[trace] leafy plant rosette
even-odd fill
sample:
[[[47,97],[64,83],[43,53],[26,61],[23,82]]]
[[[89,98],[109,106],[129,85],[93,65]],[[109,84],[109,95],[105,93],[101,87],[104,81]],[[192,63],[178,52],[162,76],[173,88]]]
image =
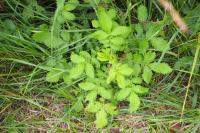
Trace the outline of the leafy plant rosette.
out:
[[[47,64],[50,64],[51,68],[47,74],[46,79],[49,82],[57,82],[62,78],[66,84],[70,84],[78,79],[83,78],[78,84],[80,94],[83,98],[79,104],[78,112],[83,108],[88,112],[97,114],[95,122],[97,128],[104,128],[108,123],[108,117],[118,115],[120,110],[118,107],[119,102],[128,102],[129,106],[128,109],[130,113],[137,111],[141,104],[140,97],[141,96],[148,93],[149,89],[148,87],[152,80],[154,73],[165,74],[172,72],[171,68],[167,63],[161,62],[156,62],[156,54],[159,52],[167,52],[170,48],[169,43],[162,37],[158,33],[156,29],[158,29],[157,23],[152,23],[146,24],[147,16],[147,10],[145,6],[141,5],[138,9],[138,17],[139,23],[132,26],[128,26],[120,25],[116,20],[117,11],[114,9],[107,10],[100,6],[97,11],[97,19],[92,21],[92,25],[97,30],[90,35],[90,39],[94,41],[96,45],[96,49],[92,49],[88,51],[72,52],[70,57],[70,61],[67,63],[63,57],[54,58],[49,60]],[[75,8],[65,6],[70,11]],[[42,40],[47,46],[49,43]],[[67,16],[70,14],[67,10]]]

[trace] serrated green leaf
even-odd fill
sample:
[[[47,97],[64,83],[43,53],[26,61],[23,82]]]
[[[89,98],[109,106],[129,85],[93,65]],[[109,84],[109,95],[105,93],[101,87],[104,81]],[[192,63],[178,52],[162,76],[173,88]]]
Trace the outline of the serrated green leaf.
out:
[[[90,82],[86,82],[88,81],[84,82],[83,82],[79,84],[79,87],[84,90],[87,91],[95,89],[96,85]]]
[[[70,57],[70,58],[73,63],[78,63],[76,64],[80,63],[84,63],[85,61],[85,59],[81,56],[78,55],[74,53],[72,53]]]
[[[104,88],[102,87],[98,87],[98,94],[102,97],[106,99],[111,99],[112,97],[112,91]]]
[[[144,94],[148,93],[149,90],[150,89],[139,85],[137,85],[132,88],[132,89],[135,93],[140,94]]]
[[[79,1],[77,0],[70,0],[67,2],[68,3],[64,5],[64,10],[66,11],[70,11],[74,10],[77,6],[78,3],[79,5]]]
[[[75,16],[73,13],[67,11],[63,11],[65,12],[62,12],[62,17],[63,15],[64,19],[69,20],[73,21],[71,20],[75,20],[76,17]]]
[[[112,8],[108,10],[108,14],[112,19],[116,17],[117,13],[117,11],[113,8]]]
[[[85,101],[94,102],[96,100],[97,96],[97,91],[95,89],[94,91],[90,91],[86,96]]]
[[[140,105],[140,100],[138,96],[138,95],[133,92],[132,92],[129,97],[128,99],[129,101],[129,110],[131,113],[137,111]]]
[[[142,77],[144,81],[148,84],[149,84],[152,78],[153,73],[152,72],[150,68],[146,66],[145,65],[143,72]]]
[[[100,25],[98,20],[92,20],[92,25],[94,28],[98,28]]]
[[[93,113],[95,113],[101,109],[102,108],[102,104],[99,102],[91,102],[91,104],[90,102],[86,108],[86,111]]]
[[[49,82],[58,82],[62,73],[60,71],[53,69],[47,73],[46,77],[46,81]]]
[[[106,52],[98,52],[97,55],[98,60],[103,61],[109,61],[110,59],[110,54]]]
[[[99,31],[96,31],[90,35],[92,39],[93,38],[94,38],[100,41],[101,41],[107,38],[108,36],[109,35],[105,32],[101,30],[97,30]]]
[[[116,46],[120,46],[121,45],[125,42],[124,39],[124,38],[117,36],[118,37],[114,37],[110,39],[110,42]]]
[[[142,55],[138,53],[135,53],[133,56],[133,61],[137,63],[142,63],[143,57],[142,59]]]
[[[120,66],[118,70],[119,73],[125,76],[129,76],[133,73],[133,69],[132,69],[126,64],[124,64]]]
[[[77,64],[76,66],[71,69],[69,73],[70,73],[70,78],[73,79],[77,79],[78,78],[83,74],[84,70],[84,64]]]
[[[153,63],[149,64],[149,66],[152,70],[156,72],[156,73],[167,74],[172,72],[172,68],[166,63]]]
[[[151,43],[154,48],[159,51],[165,52],[169,50],[170,48],[170,47],[167,41],[165,40],[161,37],[156,37],[158,38],[154,37],[151,39]]]
[[[136,64],[132,66],[133,70],[133,75],[137,77],[138,77],[138,76],[141,72],[141,66],[138,64]]]
[[[138,77],[134,77],[133,79],[132,77],[132,81],[131,79],[132,83],[137,84],[141,84],[142,82],[142,78]]]
[[[117,79],[117,83],[120,88],[125,88],[126,86],[126,81],[124,76],[120,74],[117,74],[116,81]]]
[[[78,54],[81,56],[85,58],[90,59],[91,57],[91,55],[86,51],[82,51]]]
[[[107,83],[110,84],[110,82],[114,80],[116,76],[116,72],[112,67],[109,72],[108,78],[107,79]]]
[[[156,53],[154,52],[148,51],[150,52],[145,53],[144,56],[143,62],[146,64],[148,64],[154,61],[156,57]]]
[[[147,9],[144,5],[140,5],[137,10],[137,14],[138,20],[142,21],[146,21],[148,16]]]
[[[146,53],[147,49],[148,51],[149,45],[149,44],[147,40],[141,40],[139,43],[139,52],[143,54]]]
[[[130,88],[125,88],[123,89],[122,89],[116,93],[115,98],[116,96],[117,101],[121,101],[126,99],[130,94],[131,90]]]
[[[86,63],[85,68],[86,75],[90,78],[94,78],[95,77],[94,74],[94,68],[92,64],[88,63]]]
[[[109,33],[111,31],[112,27],[112,21],[111,17],[107,14],[106,10],[102,7],[99,7],[98,11],[98,15],[99,23],[101,27],[104,31]]]
[[[64,73],[63,75],[63,79],[66,84],[68,84],[72,83],[72,79],[70,77],[68,73]]]
[[[119,112],[115,109],[118,108],[112,104],[108,103],[104,105],[104,108],[107,113],[113,116],[113,115],[117,115],[118,113]]]
[[[102,128],[106,126],[108,122],[107,118],[107,114],[104,109],[101,110],[96,113],[96,119],[95,123],[97,128]]]
[[[116,27],[115,27],[111,33],[112,36],[121,36],[126,37],[130,34],[131,30],[131,28],[130,27],[122,26],[118,26]]]

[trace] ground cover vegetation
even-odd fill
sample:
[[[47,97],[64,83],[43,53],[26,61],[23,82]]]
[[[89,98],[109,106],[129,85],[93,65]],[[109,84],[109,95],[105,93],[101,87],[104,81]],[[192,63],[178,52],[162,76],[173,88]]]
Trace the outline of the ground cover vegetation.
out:
[[[200,83],[199,67],[200,29],[200,3],[196,0],[184,0],[180,1],[172,0],[173,9],[164,7],[155,0],[39,0],[2,0],[0,4],[0,82],[0,127],[2,132],[110,132],[114,133],[121,132],[200,132]],[[187,31],[180,28],[184,24],[188,27]],[[176,13],[179,13],[182,18],[178,19]]]

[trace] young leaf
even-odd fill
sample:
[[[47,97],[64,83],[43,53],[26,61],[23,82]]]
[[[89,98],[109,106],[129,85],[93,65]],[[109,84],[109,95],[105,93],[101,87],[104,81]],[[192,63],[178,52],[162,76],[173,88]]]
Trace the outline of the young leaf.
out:
[[[64,4],[64,10],[66,11],[70,11],[74,10],[77,6],[77,4],[80,2],[77,0],[69,0],[65,6]]]
[[[51,82],[58,82],[60,78],[61,72],[57,70],[53,69],[47,73],[46,77],[46,81]]]
[[[151,79],[153,74],[149,67],[145,66],[143,72],[142,77],[144,81],[148,84],[150,83]]]
[[[100,25],[98,20],[92,20],[92,25],[94,28],[98,28]]]
[[[140,5],[137,10],[137,14],[138,20],[142,21],[146,21],[148,16],[147,10],[145,6],[144,5]]]
[[[68,73],[64,73],[63,75],[63,79],[66,84],[68,84],[72,83],[72,79],[70,77]]]
[[[124,64],[120,66],[118,70],[119,73],[125,76],[130,76],[132,74],[133,70],[134,69],[132,69],[126,64]]]
[[[120,74],[117,74],[117,75],[116,79],[119,87],[121,88],[125,88],[126,86],[126,81],[124,76]]]
[[[94,102],[96,100],[97,96],[97,91],[95,89],[94,91],[90,91],[86,96],[85,101]]]
[[[131,79],[132,83],[137,84],[141,84],[142,82],[142,78],[138,77],[134,77],[133,79],[132,77],[132,81]]]
[[[132,89],[135,93],[140,94],[144,94],[148,93],[149,90],[150,89],[139,85],[137,85],[132,88]]]
[[[118,46],[122,45],[124,42],[124,38],[117,36],[118,37],[114,37],[110,39],[110,42],[115,45]]]
[[[75,20],[76,17],[75,16],[73,13],[67,11],[63,11],[65,12],[62,12],[62,14],[64,18],[64,19],[69,20],[73,21],[71,20]]]
[[[90,35],[92,39],[93,38],[94,38],[100,41],[101,41],[107,38],[108,36],[109,35],[105,32],[101,30],[97,30],[99,31],[96,31]]]
[[[109,83],[114,80],[116,76],[116,72],[114,68],[111,68],[109,72],[109,75],[107,79],[107,84],[111,84]]]
[[[133,92],[130,94],[128,101],[129,99],[129,110],[131,113],[137,111],[140,105],[140,100],[138,96],[138,95]]]
[[[84,82],[83,82],[79,84],[79,87],[84,90],[87,91],[95,89],[96,85],[90,82],[86,82],[88,81]]]
[[[148,51],[150,52],[145,53],[144,56],[143,62],[146,64],[148,64],[154,61],[155,57],[156,57],[156,53],[154,52]]]
[[[104,105],[104,108],[107,113],[113,116],[113,115],[117,115],[118,113],[117,109],[116,111],[116,106],[115,106],[112,104],[108,103]]]
[[[153,63],[149,64],[149,66],[152,70],[156,72],[156,73],[167,74],[172,72],[172,68],[166,63]]]
[[[149,44],[147,40],[141,40],[139,43],[139,52],[143,54],[146,53],[147,49],[148,51],[149,45]]]
[[[124,37],[128,36],[130,34],[131,30],[131,28],[130,27],[122,26],[118,26],[116,27],[115,27],[111,33],[112,36],[118,36],[122,35]]]
[[[102,109],[96,113],[96,119],[95,123],[97,128],[102,128],[106,126],[108,122],[107,119],[107,114],[104,109]]]
[[[99,21],[101,27],[104,31],[109,33],[111,31],[112,27],[112,21],[111,17],[107,14],[106,10],[102,7],[99,7],[98,11],[98,15]]]
[[[126,89],[122,89],[116,93],[115,98],[116,96],[117,101],[121,101],[126,99],[130,94],[131,90],[130,88],[124,88]]]
[[[92,64],[88,63],[86,63],[85,68],[86,75],[91,78],[94,78],[94,68]]]
[[[113,8],[112,8],[108,10],[108,14],[111,18],[112,19],[116,17],[117,13],[117,11]]]
[[[112,97],[112,91],[104,88],[103,87],[99,87],[98,90],[99,95],[104,98],[107,99],[111,99]]]
[[[97,55],[98,60],[103,61],[109,61],[110,59],[110,54],[106,52],[98,52]]]
[[[82,73],[83,75],[84,69],[84,64],[78,64],[70,70],[70,77],[71,79],[75,79],[79,78],[79,75],[80,77]]]
[[[85,59],[81,56],[78,55],[74,53],[72,53],[70,57],[71,61],[74,63],[81,63],[85,62]]]
[[[161,37],[156,37],[158,38],[154,37],[151,39],[151,43],[154,48],[159,51],[165,52],[169,50],[170,48],[170,47],[167,41],[165,40]]]
[[[90,102],[86,108],[86,111],[93,113],[95,113],[101,109],[102,108],[102,104],[99,102]]]

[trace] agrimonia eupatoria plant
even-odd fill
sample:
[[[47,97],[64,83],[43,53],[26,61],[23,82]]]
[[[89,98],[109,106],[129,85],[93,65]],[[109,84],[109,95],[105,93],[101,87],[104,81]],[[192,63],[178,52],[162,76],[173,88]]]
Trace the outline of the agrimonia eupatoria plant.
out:
[[[156,23],[146,22],[147,18],[147,10],[145,6],[142,5],[138,7],[137,16],[139,23],[127,26],[119,24],[116,20],[117,11],[112,8],[108,10],[102,7],[98,7],[97,12],[97,19],[91,21],[92,25],[96,30],[89,35],[91,40],[94,42],[94,48],[78,51],[80,52],[74,51],[70,53],[70,61],[68,61],[62,56],[51,58],[47,61],[46,65],[50,68],[45,79],[49,82],[57,82],[62,79],[63,79],[66,84],[70,84],[81,78],[84,79],[77,83],[77,88],[80,88],[78,95],[82,97],[81,102],[79,98],[79,108],[75,111],[80,111],[84,108],[88,112],[97,114],[95,122],[97,128],[104,128],[108,123],[108,117],[119,114],[119,110],[118,106],[119,102],[128,102],[129,104],[128,109],[130,113],[137,111],[141,103],[140,96],[146,94],[151,89],[147,87],[151,83],[154,73],[167,74],[172,71],[171,67],[166,63],[160,61],[156,62],[157,52],[167,52],[170,48],[169,43],[164,38],[160,36],[159,32],[162,28],[162,24]],[[33,37],[37,42],[44,43],[47,47],[55,49],[61,47],[69,33],[65,34],[62,33],[58,34],[53,34],[53,39],[48,38],[50,35],[52,38],[52,33],[44,28],[41,32],[33,34]],[[75,16],[70,12],[76,8],[77,1],[72,0],[72,4],[67,3],[58,5],[59,10],[58,10],[56,22],[61,24],[65,21],[71,21],[75,19]],[[49,40],[53,40],[53,42],[49,42]]]

